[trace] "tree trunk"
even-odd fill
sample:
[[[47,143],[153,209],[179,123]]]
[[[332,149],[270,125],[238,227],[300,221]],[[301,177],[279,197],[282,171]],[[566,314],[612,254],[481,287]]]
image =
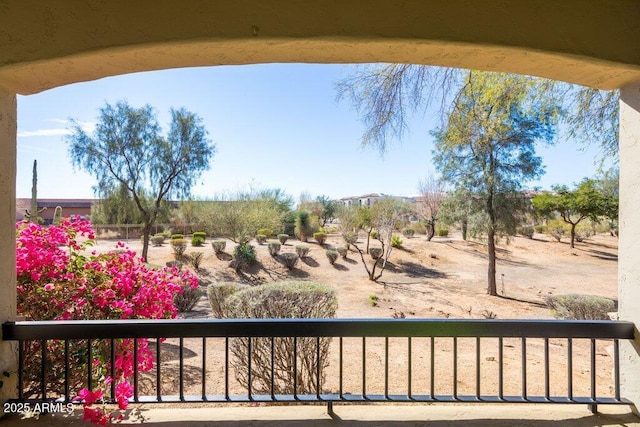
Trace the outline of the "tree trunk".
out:
[[[573,249],[575,246],[575,230],[577,223],[571,223],[571,227],[570,238],[571,236],[570,247]]]
[[[467,219],[463,219],[465,220],[462,220],[461,231],[462,229],[462,237],[465,242],[467,239],[467,235],[468,223]]]
[[[147,262],[148,256],[149,239],[151,230],[153,225],[149,222],[145,222],[143,228],[143,245],[142,254],[141,256],[144,262]]]
[[[489,217],[488,237],[488,284],[487,293],[491,296],[497,296],[496,271],[496,251],[495,244],[496,218],[493,203],[493,193],[490,191],[487,201],[486,209]]]
[[[435,221],[432,220],[429,224],[428,228],[427,241],[431,241],[435,234]]]
[[[373,229],[373,227],[370,227],[367,233],[367,241],[365,253],[369,254],[370,239],[371,233]]]

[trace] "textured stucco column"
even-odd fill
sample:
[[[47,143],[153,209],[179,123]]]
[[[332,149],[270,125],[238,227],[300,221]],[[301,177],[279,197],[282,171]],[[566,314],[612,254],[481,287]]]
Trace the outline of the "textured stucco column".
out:
[[[635,340],[630,344],[626,342],[622,344],[620,361],[622,396],[631,399],[636,405],[635,411],[639,414],[640,402],[640,335],[638,331],[640,324],[640,81],[621,88],[620,106],[620,210],[619,227],[620,231],[619,250],[619,314],[621,320],[633,321],[636,326]]]
[[[0,87],[0,324],[9,321],[15,320],[16,314],[15,257],[15,194],[16,172],[16,136],[17,122],[16,95]],[[17,345],[12,342],[4,342],[0,336],[0,378],[3,382],[3,386],[0,390],[0,403],[9,398],[15,398],[17,390]],[[10,378],[4,377],[3,372],[10,372]],[[0,409],[0,416],[4,413]]]

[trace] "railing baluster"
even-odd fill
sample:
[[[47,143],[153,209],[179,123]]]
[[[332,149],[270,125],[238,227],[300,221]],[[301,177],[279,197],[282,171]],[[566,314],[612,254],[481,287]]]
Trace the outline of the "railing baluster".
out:
[[[476,398],[481,401],[481,391],[480,393],[481,385],[481,346],[480,337],[476,337]]]
[[[41,396],[44,401],[46,398],[46,361],[47,355],[46,340],[41,340],[41,356],[42,360],[41,371]]]
[[[453,337],[453,396],[454,400],[458,400],[457,377],[457,361],[458,355],[457,357],[458,350],[457,343],[458,345],[457,337]]]
[[[499,353],[498,357],[499,361],[498,360],[499,366],[499,399],[502,400],[504,399],[504,353],[503,338],[501,335],[498,339],[498,349]]]
[[[133,340],[133,347],[134,379],[133,377],[134,383],[134,402],[139,403],[138,374],[138,341],[135,337]]]
[[[407,381],[408,382],[407,393],[408,397],[411,401],[412,397],[412,338],[410,335],[408,338],[408,345],[407,347],[408,357],[407,361],[408,365],[408,376]]]
[[[93,390],[93,381],[92,379],[93,375],[92,369],[93,371],[93,363],[92,344],[92,340],[88,338],[87,343],[87,352],[88,356],[87,373],[87,387],[89,390]]]
[[[590,374],[591,384],[591,399],[596,402],[596,395],[597,397],[596,390],[596,340],[592,338],[590,342],[591,364],[590,365],[591,370]]]
[[[297,352],[297,337],[293,337],[294,352],[293,357],[293,373],[294,377],[293,382],[293,391],[294,399],[298,401],[297,390],[297,357],[298,359]]]
[[[386,400],[388,400],[389,396],[389,391],[388,393],[389,385],[389,337],[385,337],[385,368],[384,389],[384,395]]]
[[[435,399],[435,347],[434,349],[435,341],[435,337],[431,335],[430,340],[430,395],[431,399]]]
[[[179,341],[179,397],[181,401],[184,401],[184,338],[180,336]]]
[[[156,337],[156,398],[158,402],[162,401],[162,388],[161,367],[161,339]]]
[[[270,374],[270,391],[271,399],[275,401],[275,344],[275,338],[271,336],[270,345],[271,349],[270,358],[271,371]]]
[[[225,400],[229,401],[229,337],[225,337],[225,393]]]
[[[321,359],[320,344],[320,337],[316,337],[316,382],[317,380],[316,387],[316,397],[319,401],[320,399],[320,372],[321,362],[320,357]]]
[[[69,402],[71,400],[70,395],[70,380],[69,375],[70,377],[69,362],[69,340],[64,340],[64,368],[65,372],[64,374],[65,378],[64,382],[64,386],[65,402]],[[111,395],[113,398],[113,391]],[[113,366],[113,361],[112,364]]]
[[[522,354],[521,361],[522,367],[521,365],[522,373],[522,397],[526,402],[527,398],[527,357],[526,353],[527,347],[527,341],[526,337],[522,337],[521,340]]]
[[[366,337],[362,337],[362,395],[365,400],[366,398]]]
[[[342,401],[343,399],[343,336],[339,337],[339,396]]]
[[[548,400],[550,399],[550,382],[549,373],[550,375],[549,368],[550,370],[549,363],[549,339],[545,337],[544,342],[544,365],[545,373],[544,371],[545,391],[545,399]]]
[[[207,379],[206,370],[206,356],[207,352],[206,345],[206,337],[202,337],[202,381],[201,379],[202,385],[201,393],[202,395],[202,400],[205,401],[207,400],[206,395],[206,377]]]
[[[253,400],[252,391],[252,338],[248,336],[247,359],[247,386],[248,398],[250,401]]]
[[[111,338],[110,341],[110,353],[111,351],[110,360],[110,376],[112,380],[110,386],[110,395],[112,402],[115,402],[115,389],[116,385],[115,376],[115,364],[116,356],[115,339]]]
[[[20,340],[18,343],[18,396],[19,400],[24,400],[24,362],[26,341]]]
[[[568,398],[571,402],[573,399],[573,339],[568,337],[567,348],[567,358],[568,356],[567,365],[568,378],[567,389]]]
[[[620,402],[620,371],[619,348],[619,342],[618,338],[613,340],[614,348],[614,380],[615,400]]]

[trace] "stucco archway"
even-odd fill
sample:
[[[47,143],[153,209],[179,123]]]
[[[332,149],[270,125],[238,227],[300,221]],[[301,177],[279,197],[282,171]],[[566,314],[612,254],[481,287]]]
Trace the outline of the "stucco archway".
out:
[[[15,93],[30,94],[60,85],[133,72],[186,66],[278,62],[410,62],[532,74],[606,89],[621,88],[621,199],[620,282],[621,317],[640,325],[640,253],[634,246],[640,239],[640,226],[633,224],[633,214],[640,209],[640,196],[633,189],[640,185],[640,170],[635,166],[640,160],[640,0],[605,2],[574,0],[551,2],[544,0],[452,0],[445,2],[414,0],[327,0],[313,3],[294,0],[193,0],[186,2],[166,0],[111,0],[105,3],[86,0],[47,3],[36,0],[7,0],[0,2],[0,194],[4,203],[0,221],[0,323],[15,318],[15,206],[16,112]],[[640,399],[640,357],[637,350],[626,347],[623,362],[625,395],[638,403]],[[1,370],[17,366],[15,355],[7,343],[0,343]],[[11,394],[12,386],[6,382],[0,396]]]

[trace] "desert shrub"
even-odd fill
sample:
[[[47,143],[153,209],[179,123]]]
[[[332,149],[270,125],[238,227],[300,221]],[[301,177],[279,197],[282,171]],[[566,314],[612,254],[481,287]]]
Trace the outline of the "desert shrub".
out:
[[[190,264],[191,264],[196,271],[199,270],[204,256],[203,252],[196,251],[191,253],[189,259]]]
[[[402,238],[398,235],[393,234],[391,238],[391,246],[395,248],[401,248],[403,243]]]
[[[326,225],[325,230],[328,234],[337,233],[339,231],[338,227],[334,226],[327,226]]]
[[[530,239],[532,239],[534,234],[535,230],[534,226],[528,225],[524,225],[517,228],[517,233],[521,235]]]
[[[185,251],[187,247],[187,242],[183,237],[182,239],[178,238],[179,239],[171,239],[171,245],[174,255],[176,259],[180,259],[184,254]]]
[[[370,247],[369,249],[369,253],[372,258],[375,259],[379,259],[382,254],[382,248],[378,247]]]
[[[293,269],[297,263],[299,256],[295,253],[284,253],[280,255],[280,257],[283,263],[287,268],[289,271],[293,270]]]
[[[534,228],[535,232],[541,234],[545,233],[546,231],[546,227],[543,225],[535,225]]]
[[[268,244],[268,249],[271,256],[273,257],[277,256],[280,251],[281,247],[281,246],[280,242],[276,241],[269,241]]]
[[[234,249],[232,265],[236,271],[242,270],[241,269],[254,264],[257,260],[254,247],[246,242],[238,244]]]
[[[427,228],[423,223],[418,221],[411,224],[410,229],[414,230],[415,234],[426,235],[428,230],[427,229]]]
[[[295,232],[301,242],[306,242],[308,238],[312,231],[312,228],[310,214],[306,210],[302,210],[297,213],[295,225]]]
[[[192,236],[191,243],[192,246],[197,247],[203,246],[204,242],[204,239],[200,237]]]
[[[157,247],[162,245],[164,243],[165,237],[162,235],[155,235],[150,238],[152,245]]]
[[[347,258],[348,253],[348,249],[344,246],[339,246],[341,247],[337,247],[336,250],[340,256],[344,257],[342,258]]]
[[[358,238],[358,234],[355,232],[345,232],[347,233],[343,233],[343,239],[345,242],[348,248],[352,245],[356,245]]]
[[[310,248],[309,246],[304,244],[299,244],[301,245],[296,245],[295,248],[297,254],[300,258],[304,258],[308,255]]]
[[[337,259],[338,259],[339,253],[335,250],[329,249],[327,250],[326,251],[326,255],[331,265],[334,265]]]
[[[226,241],[224,240],[215,240],[211,242],[211,244],[213,249],[216,254],[220,254],[224,252],[226,245]]]
[[[376,230],[370,232],[370,238],[373,239],[377,239],[379,238],[379,234]]]
[[[283,245],[285,244],[289,237],[289,235],[287,234],[278,234],[278,236],[277,236],[280,243]]]
[[[184,235],[182,234],[172,234],[171,236],[171,240],[178,239],[184,239]]]
[[[261,245],[265,243],[267,239],[267,235],[263,234],[258,234],[257,233],[256,238],[257,243]]]
[[[414,236],[415,232],[416,231],[412,228],[404,228],[402,231],[402,233],[405,237],[410,238]]]
[[[557,219],[548,222],[547,227],[547,233],[551,236],[557,241],[560,242],[562,238],[567,232],[567,226],[565,222],[561,220]]]
[[[182,285],[182,293],[178,293],[174,295],[173,303],[176,308],[178,312],[182,313],[187,312],[193,310],[193,309],[203,294],[202,290],[198,287],[192,287],[188,284]]]
[[[324,245],[324,244],[326,241],[327,237],[327,233],[320,231],[313,234],[313,237],[319,245]]]
[[[183,266],[183,262],[175,260],[173,261],[169,261],[165,263],[166,267],[171,268],[176,268],[180,271],[181,270]]]
[[[317,337],[308,337],[296,339],[297,363],[294,372],[294,338],[274,338],[274,383],[271,382],[271,338],[251,338],[251,390],[256,393],[271,393],[272,387],[275,394],[314,393],[318,382],[323,389],[326,368],[329,362],[329,350],[330,338],[320,338],[320,347],[317,349]],[[306,282],[288,282],[284,281],[247,288],[231,294],[223,303],[226,316],[232,318],[334,318],[337,308],[337,299],[334,291],[327,287],[316,283]],[[231,363],[236,373],[236,378],[243,387],[248,387],[248,342],[249,338],[234,338],[230,340]],[[294,377],[298,388],[293,391]]]
[[[193,232],[192,236],[195,237],[199,237],[203,239],[204,241],[206,238],[206,232]]]
[[[437,236],[442,237],[447,237],[449,233],[449,230],[446,228],[442,228],[438,227],[436,231]]]
[[[616,310],[614,301],[610,299],[598,296],[579,294],[568,294],[566,295],[557,295],[545,297],[545,304],[553,311],[555,318],[566,319],[589,320],[609,320],[608,313]]]
[[[369,297],[369,304],[374,307],[378,305],[379,298],[377,295],[373,294],[372,293]]]
[[[267,238],[270,237],[274,234],[272,229],[266,228],[262,228],[257,231],[257,235],[264,235],[266,239]]]
[[[595,233],[592,227],[588,225],[584,224],[586,225],[579,224],[575,229],[575,240],[579,242],[583,242],[586,239],[594,235]]]
[[[228,317],[225,307],[225,300],[231,295],[246,286],[235,282],[221,282],[208,285],[207,290],[207,295],[214,317],[219,318],[224,318]]]

